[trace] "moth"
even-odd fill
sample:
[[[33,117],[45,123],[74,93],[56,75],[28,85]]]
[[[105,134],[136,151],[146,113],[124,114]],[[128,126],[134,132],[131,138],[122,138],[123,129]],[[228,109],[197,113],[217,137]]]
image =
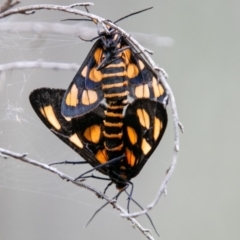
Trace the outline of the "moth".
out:
[[[167,118],[166,105],[168,97],[165,89],[148,63],[135,48],[130,41],[115,29],[108,27],[107,31],[100,32],[97,40],[73,79],[67,90],[45,88],[34,90],[30,96],[31,105],[44,124],[58,137],[74,150],[95,169],[107,176],[116,187],[120,190],[127,186],[135,176],[137,176],[158,145],[165,131],[167,124]]]

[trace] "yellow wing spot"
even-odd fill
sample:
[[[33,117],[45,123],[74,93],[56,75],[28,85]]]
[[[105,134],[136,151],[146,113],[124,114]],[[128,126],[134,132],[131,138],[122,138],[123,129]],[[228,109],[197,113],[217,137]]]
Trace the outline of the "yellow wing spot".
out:
[[[161,121],[157,118],[155,116],[154,120],[154,124],[153,135],[155,142],[157,139],[158,138],[163,126]]]
[[[63,116],[64,117],[67,122],[68,120],[68,122],[72,120],[72,118],[71,117],[67,117]]]
[[[146,140],[147,139],[143,138],[141,146],[142,152],[143,150],[144,155],[147,155],[150,150],[151,150],[151,146],[149,144]]]
[[[94,68],[91,69],[89,74],[89,78],[93,81],[96,82],[100,82],[102,80],[103,76],[101,72],[102,71],[96,70],[98,69],[94,67]]]
[[[162,88],[161,83],[160,85],[155,77],[153,77],[152,80],[152,85],[154,93],[154,96],[157,98],[162,95],[163,95],[164,91],[163,86]]]
[[[68,138],[70,139],[69,140],[75,145],[80,148],[83,148],[83,145],[81,141],[77,135],[76,133],[74,134]]]
[[[138,60],[139,66],[141,70],[143,70],[145,66],[143,62],[140,60]]]
[[[118,40],[117,39],[119,35],[119,34],[116,33],[114,36],[114,40]],[[120,43],[116,46],[119,48],[120,48]]]
[[[160,83],[158,83],[158,87],[160,94],[160,96],[164,94],[164,89]]]
[[[40,111],[42,115],[46,118],[45,112],[44,112],[43,108],[40,108]]]
[[[141,125],[146,128],[149,129],[150,125],[150,118],[147,112],[143,109],[138,108],[137,111],[137,115]]]
[[[41,111],[40,109],[41,113],[43,112],[43,114],[47,119],[48,121],[55,129],[60,130],[61,128],[61,126],[54,113],[52,106],[48,105],[50,106],[43,107],[45,108]]]
[[[135,130],[131,127],[127,126],[127,129],[128,137],[132,145],[134,145],[137,141],[137,134]]]
[[[98,150],[98,151],[95,155],[95,156],[100,163],[102,164],[107,162],[108,158],[108,156],[105,149],[101,150],[102,149]]]
[[[84,135],[84,137],[89,141],[94,143],[98,143],[100,139],[100,137],[101,131],[100,126],[96,125],[93,125],[89,127],[85,130]]]
[[[127,74],[128,78],[131,78],[129,79],[134,78],[139,74],[139,71],[136,65],[135,64],[129,63],[127,69]]]
[[[88,68],[89,67],[85,66],[81,73],[82,76],[85,77],[87,76],[87,72]]]
[[[150,93],[149,88],[147,84],[143,84],[145,85],[140,85],[135,88],[135,94],[137,98],[148,98],[150,97]]]
[[[132,151],[130,151],[127,147],[125,152],[128,164],[132,167],[135,165],[136,159]]]
[[[65,105],[76,107],[78,103],[78,90],[76,85],[74,84],[73,84],[70,91],[68,92],[65,103],[67,104]]]
[[[89,105],[95,103],[97,100],[98,99],[97,94],[95,91],[91,90],[84,90],[82,94],[82,104],[87,105]]]

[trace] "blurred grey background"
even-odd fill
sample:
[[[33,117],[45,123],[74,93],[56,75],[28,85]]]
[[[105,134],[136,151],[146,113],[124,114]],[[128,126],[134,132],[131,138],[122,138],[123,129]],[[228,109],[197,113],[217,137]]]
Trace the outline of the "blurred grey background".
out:
[[[175,95],[180,119],[186,129],[181,136],[179,160],[175,171],[168,186],[168,193],[149,214],[150,214],[163,240],[209,239],[228,240],[240,238],[240,190],[239,131],[240,71],[240,1],[196,1],[184,0],[180,1],[162,0],[138,1],[96,0],[90,10],[94,14],[113,20],[153,5],[154,9],[119,22],[119,26],[128,32],[140,35],[138,40],[146,47],[154,51],[153,59],[158,65],[166,70],[169,75],[169,83]],[[64,181],[50,173],[13,159],[4,160],[0,158],[0,239],[32,239],[73,239],[146,239],[109,206],[103,209],[88,227],[83,228],[91,216],[104,202],[89,192]],[[0,147],[21,153],[27,152],[31,158],[46,163],[67,160],[79,160],[79,156],[58,139],[41,123],[29,104],[28,97],[32,90],[41,87],[67,88],[75,73],[74,71],[56,71],[44,69],[25,69],[9,71],[0,75]],[[0,32],[0,64],[9,62],[42,60],[57,62],[82,63],[93,43],[82,42],[76,35],[37,34],[17,32]],[[167,131],[160,145],[139,175],[133,181],[135,185],[134,197],[143,207],[152,202],[171,160],[173,143],[173,126],[169,110],[169,122]],[[46,22],[57,23],[62,19],[74,16],[59,12],[41,10],[30,16],[17,15],[2,19],[0,23],[13,22]],[[89,169],[89,166],[57,166],[60,170],[74,177]],[[106,185],[106,182],[90,179],[86,182],[102,191]],[[165,43],[156,36],[171,37],[175,43],[168,42],[170,46],[159,47]],[[137,218],[144,227],[153,229],[146,217]],[[52,0],[47,3],[66,5],[74,2],[68,1]],[[24,0],[19,6],[47,2]],[[122,195],[118,202],[125,208],[127,203],[126,196]],[[116,191],[114,186],[107,192],[109,196],[114,196]],[[87,22],[83,25],[94,31],[95,25]],[[131,211],[139,209],[132,203]],[[78,23],[68,22],[70,26]]]

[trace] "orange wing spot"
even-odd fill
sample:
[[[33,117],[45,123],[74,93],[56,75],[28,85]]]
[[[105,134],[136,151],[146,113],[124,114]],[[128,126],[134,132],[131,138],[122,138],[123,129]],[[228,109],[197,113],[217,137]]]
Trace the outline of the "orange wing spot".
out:
[[[100,82],[102,80],[103,76],[101,72],[102,71],[96,70],[98,69],[94,67],[94,68],[91,69],[89,74],[89,78],[93,81],[96,82]]]
[[[138,63],[141,70],[143,70],[145,66],[143,62],[140,60],[138,60]]]
[[[131,127],[127,126],[127,129],[128,137],[132,145],[134,145],[137,141],[137,134],[135,130]]]
[[[83,145],[81,141],[77,135],[76,133],[74,134],[68,138],[70,139],[69,140],[75,145],[80,148],[83,148]]]
[[[127,147],[125,152],[127,160],[127,161],[130,166],[133,167],[136,161],[136,159],[132,151],[130,151]]]
[[[101,150],[102,149],[98,150],[98,151],[95,155],[95,156],[100,163],[102,164],[107,162],[108,160],[108,156],[105,149]]]
[[[98,143],[100,139],[101,131],[100,126],[96,125],[93,125],[91,126],[85,130],[84,135],[85,138],[89,141],[94,143]]]
[[[129,79],[134,78],[139,74],[139,72],[138,67],[134,64],[130,63],[129,62],[127,69],[127,74],[128,78],[131,78]]]
[[[126,65],[128,65],[130,61],[131,53],[130,49],[125,49],[127,50],[124,50],[122,55]]]
[[[101,62],[103,53],[101,48],[97,48],[94,54],[94,58],[97,64],[97,65]]]
[[[95,103],[97,101],[98,97],[96,92],[92,90],[84,90],[82,94],[82,104],[87,105],[89,105]]]
[[[143,109],[139,109],[141,108],[137,109],[137,115],[141,125],[146,128],[149,129],[150,125],[150,118],[147,112]]]
[[[85,77],[87,76],[87,72],[88,68],[89,67],[85,66],[81,73],[82,76]]]
[[[68,92],[65,103],[67,104],[65,105],[76,107],[78,103],[78,89],[76,85],[74,84],[73,84],[70,91]]]
[[[61,128],[61,126],[54,113],[52,106],[49,105],[49,106],[44,107],[42,111],[40,110],[42,114],[43,111],[43,116],[45,116],[49,122],[55,129],[60,130]]]
[[[155,116],[154,120],[154,124],[153,135],[155,142],[157,139],[158,138],[163,126],[161,121],[157,118]]]
[[[143,138],[141,146],[141,148],[144,154],[147,155],[150,150],[151,150],[151,146],[149,144],[146,140],[147,139]]]
[[[140,85],[135,88],[135,94],[137,98],[148,98],[150,97],[150,93],[149,88],[147,84],[143,84],[145,85]]]

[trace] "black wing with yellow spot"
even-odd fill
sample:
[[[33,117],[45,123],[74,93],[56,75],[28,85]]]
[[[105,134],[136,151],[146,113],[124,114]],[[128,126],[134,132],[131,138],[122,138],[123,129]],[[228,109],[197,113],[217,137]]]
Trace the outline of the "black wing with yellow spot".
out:
[[[161,83],[158,79],[156,73],[152,69],[147,62],[135,49],[127,39],[123,39],[125,45],[130,47],[124,51],[124,55],[126,60],[128,83],[130,96],[135,99],[148,98],[156,100],[159,102],[164,102],[165,105],[167,101],[167,95],[164,88]]]
[[[45,125],[58,137],[73,149],[88,162],[91,166],[95,167],[100,165],[106,163],[109,159],[104,141],[104,122],[105,116],[104,112],[106,108],[104,105],[100,104],[97,108],[83,116],[70,119],[63,117],[61,113],[61,103],[66,90],[43,88],[32,91],[30,95],[30,101],[32,106],[36,113]],[[122,188],[128,181],[139,173],[146,162],[156,148],[163,135],[167,125],[167,115],[166,110],[162,104],[156,101],[149,99],[138,99],[127,106],[123,120],[123,134],[124,154],[122,160],[97,169],[102,173],[109,176],[118,188]]]
[[[81,156],[90,164],[94,167],[100,165],[98,164],[103,163],[108,159],[105,155],[103,143],[103,136],[102,132],[105,106],[99,105],[96,109],[84,115],[84,116],[66,120],[61,113],[61,104],[65,91],[65,90],[56,89],[42,88],[33,91],[30,95],[30,101],[32,106],[36,113],[45,125],[58,137],[73,149]],[[107,174],[103,168],[98,170],[104,174]]]
[[[84,115],[97,107],[104,98],[117,97],[121,98],[127,94],[134,99],[153,99],[159,102],[167,103],[167,95],[164,88],[158,79],[156,74],[152,69],[147,62],[136,50],[127,39],[122,36],[116,31],[111,30],[111,34],[104,34],[95,43],[70,85],[63,98],[61,112],[66,117],[76,117]],[[123,91],[123,87],[127,88]]]
[[[63,99],[61,109],[62,107],[61,113],[66,117],[76,117],[81,116],[89,112],[98,106],[103,98],[103,93],[101,88],[102,84],[102,75],[101,71],[98,71],[97,68],[99,64],[102,60],[102,47],[101,40],[98,40],[94,45],[80,68],[74,78],[64,96]]]
[[[124,134],[125,152],[127,163],[131,168],[132,172],[130,177],[133,178],[139,173],[146,162],[158,145],[165,131],[167,124],[167,114],[166,110],[161,103],[148,99],[136,99],[133,103],[129,105],[126,111],[124,119]]]

